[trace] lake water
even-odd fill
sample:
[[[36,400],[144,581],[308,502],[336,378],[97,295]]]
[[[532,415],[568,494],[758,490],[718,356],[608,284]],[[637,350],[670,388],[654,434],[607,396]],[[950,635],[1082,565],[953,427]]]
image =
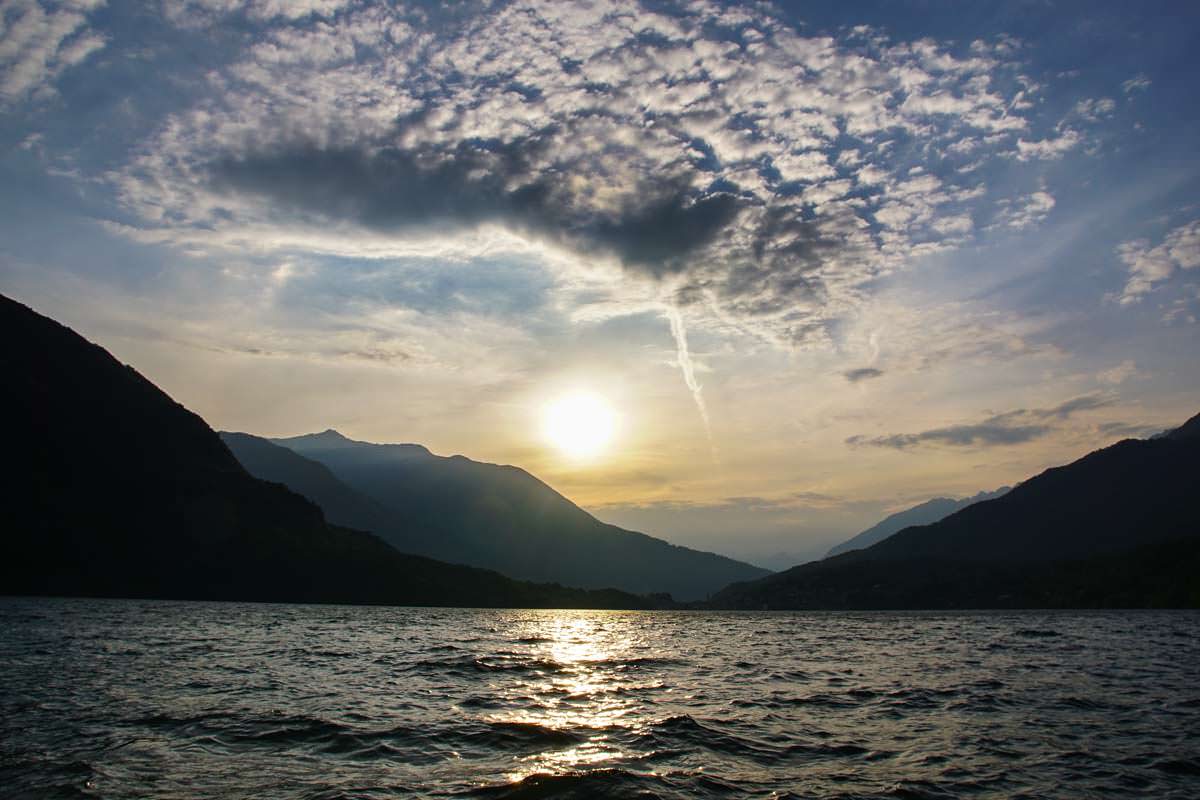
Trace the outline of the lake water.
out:
[[[1175,797],[1200,798],[1200,615],[1193,613],[787,613],[771,614],[459,610],[0,598],[0,796],[141,798],[644,797]]]

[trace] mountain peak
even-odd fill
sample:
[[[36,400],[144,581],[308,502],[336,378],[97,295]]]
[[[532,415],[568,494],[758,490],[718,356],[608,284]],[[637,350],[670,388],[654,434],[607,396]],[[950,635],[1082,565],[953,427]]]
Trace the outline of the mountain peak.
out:
[[[331,428],[320,432],[285,438],[269,439],[272,443],[283,446],[313,458],[317,452],[346,451],[373,452],[376,458],[404,458],[432,456],[431,452],[423,445],[407,443],[395,444],[383,444],[352,439]]]
[[[1178,440],[1191,439],[1200,439],[1200,413],[1187,420],[1182,426],[1170,431],[1165,434],[1166,438]]]
[[[345,448],[352,447],[363,443],[357,442],[345,436],[335,429],[329,428],[317,433],[310,433],[297,436],[274,440],[275,443],[287,446],[293,445],[324,449]]]

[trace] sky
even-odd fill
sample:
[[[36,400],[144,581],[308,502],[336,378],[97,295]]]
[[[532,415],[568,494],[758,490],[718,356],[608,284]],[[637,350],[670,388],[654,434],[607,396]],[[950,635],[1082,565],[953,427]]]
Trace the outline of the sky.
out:
[[[94,339],[218,428],[278,437],[334,428],[357,440],[423,443],[435,452],[524,467],[604,520],[778,569],[816,556],[888,514],[936,496],[965,496],[1011,484],[1109,443],[1170,428],[1200,411],[1200,101],[1200,7],[1188,2],[881,2],[877,3],[515,2],[392,5],[343,0],[164,0],[160,2],[0,1],[0,290]],[[580,392],[610,409],[613,438],[587,459],[564,453],[544,436],[547,407]]]

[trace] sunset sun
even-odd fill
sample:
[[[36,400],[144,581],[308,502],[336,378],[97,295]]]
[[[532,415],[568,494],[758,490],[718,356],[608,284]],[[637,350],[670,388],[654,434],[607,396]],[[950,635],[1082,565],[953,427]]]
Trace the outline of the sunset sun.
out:
[[[559,397],[546,406],[543,416],[543,433],[548,442],[572,459],[588,459],[596,457],[609,446],[615,426],[615,415],[608,403],[597,395],[586,393],[576,393]]]

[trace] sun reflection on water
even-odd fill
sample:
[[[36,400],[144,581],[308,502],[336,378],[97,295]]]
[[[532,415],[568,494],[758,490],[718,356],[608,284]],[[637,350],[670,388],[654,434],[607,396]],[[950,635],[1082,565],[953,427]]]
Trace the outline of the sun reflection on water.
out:
[[[494,685],[504,702],[516,709],[484,718],[491,723],[529,725],[582,738],[576,745],[563,744],[518,757],[519,766],[506,775],[514,783],[536,774],[556,774],[593,768],[630,755],[614,738],[613,732],[636,727],[637,703],[631,696],[631,690],[661,686],[656,682],[648,683],[630,667],[635,651],[642,646],[628,625],[605,625],[609,612],[550,612],[533,615],[525,621],[519,641],[528,643],[522,653],[530,662],[548,666],[516,684]]]

